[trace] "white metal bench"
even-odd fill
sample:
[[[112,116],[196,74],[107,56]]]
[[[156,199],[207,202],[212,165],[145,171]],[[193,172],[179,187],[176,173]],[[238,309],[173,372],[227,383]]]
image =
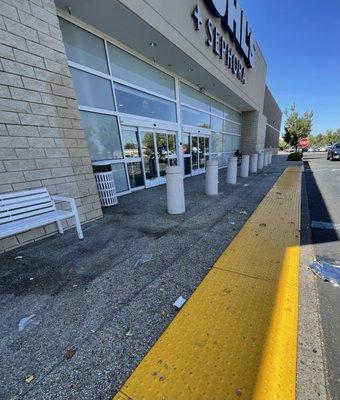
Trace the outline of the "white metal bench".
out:
[[[38,189],[0,194],[0,239],[9,236],[51,223],[56,223],[58,228],[59,233],[63,233],[61,221],[70,218],[74,218],[75,224],[79,239],[83,239],[83,235],[79,218],[74,198],[59,196],[50,196],[46,188],[40,188]],[[56,202],[68,202],[72,210],[67,211],[63,210],[58,210],[56,206]]]

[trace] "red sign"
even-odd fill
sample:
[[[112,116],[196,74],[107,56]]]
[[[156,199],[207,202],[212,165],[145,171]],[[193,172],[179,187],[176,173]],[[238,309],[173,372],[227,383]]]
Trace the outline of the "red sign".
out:
[[[299,147],[301,148],[305,148],[309,146],[309,140],[307,136],[306,138],[304,138],[300,139],[299,143]]]

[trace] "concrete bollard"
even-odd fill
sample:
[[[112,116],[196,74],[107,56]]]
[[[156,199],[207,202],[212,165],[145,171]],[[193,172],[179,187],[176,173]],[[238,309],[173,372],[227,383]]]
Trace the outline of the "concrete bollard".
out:
[[[272,164],[272,159],[273,153],[271,150],[269,153],[269,165]]]
[[[228,161],[227,172],[227,183],[230,184],[236,184],[237,182],[237,161],[238,161],[237,157],[230,157]]]
[[[218,161],[216,160],[208,160],[207,163],[206,173],[205,186],[205,191],[206,195],[211,196],[219,195],[218,194]]]
[[[255,173],[257,172],[258,160],[258,154],[256,153],[254,154],[252,154],[250,158],[250,171],[251,173]]]
[[[242,158],[240,174],[241,177],[247,178],[249,175],[249,170],[250,156],[248,155],[243,155]]]
[[[264,167],[267,167],[269,163],[269,153],[270,152],[266,151],[264,153]]]
[[[258,157],[258,170],[262,170],[264,166],[264,152],[259,152]]]
[[[172,215],[185,213],[185,207],[184,188],[183,177],[181,169],[179,166],[167,166],[166,169],[166,187],[167,203],[167,207],[168,213]]]

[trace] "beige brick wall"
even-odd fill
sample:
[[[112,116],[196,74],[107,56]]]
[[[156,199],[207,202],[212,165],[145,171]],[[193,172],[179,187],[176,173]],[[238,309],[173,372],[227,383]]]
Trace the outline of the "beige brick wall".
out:
[[[242,113],[241,150],[244,154],[252,154],[264,149],[265,144],[266,124],[267,120],[265,116],[261,113],[257,111],[251,111]]]
[[[279,138],[280,136],[279,132],[281,128],[282,118],[282,112],[279,107],[269,88],[266,86],[264,102],[264,114],[266,115],[268,124],[266,130],[266,139],[265,144],[267,148],[272,148],[276,153],[278,149]]]
[[[44,186],[53,194],[57,193],[75,197],[82,223],[102,216],[101,209],[88,151],[68,67],[55,7],[53,0],[0,0],[0,193]],[[54,226],[46,226],[12,237],[0,240],[0,251],[8,249],[40,238],[57,230]]]

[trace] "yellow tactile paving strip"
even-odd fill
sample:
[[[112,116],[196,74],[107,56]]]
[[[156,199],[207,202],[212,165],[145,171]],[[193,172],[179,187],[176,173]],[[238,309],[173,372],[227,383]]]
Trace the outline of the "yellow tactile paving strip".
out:
[[[292,167],[286,170],[233,241],[221,256],[189,300],[116,395],[113,400],[226,400],[230,399],[283,400],[295,400],[298,305],[298,285],[301,169]]]

